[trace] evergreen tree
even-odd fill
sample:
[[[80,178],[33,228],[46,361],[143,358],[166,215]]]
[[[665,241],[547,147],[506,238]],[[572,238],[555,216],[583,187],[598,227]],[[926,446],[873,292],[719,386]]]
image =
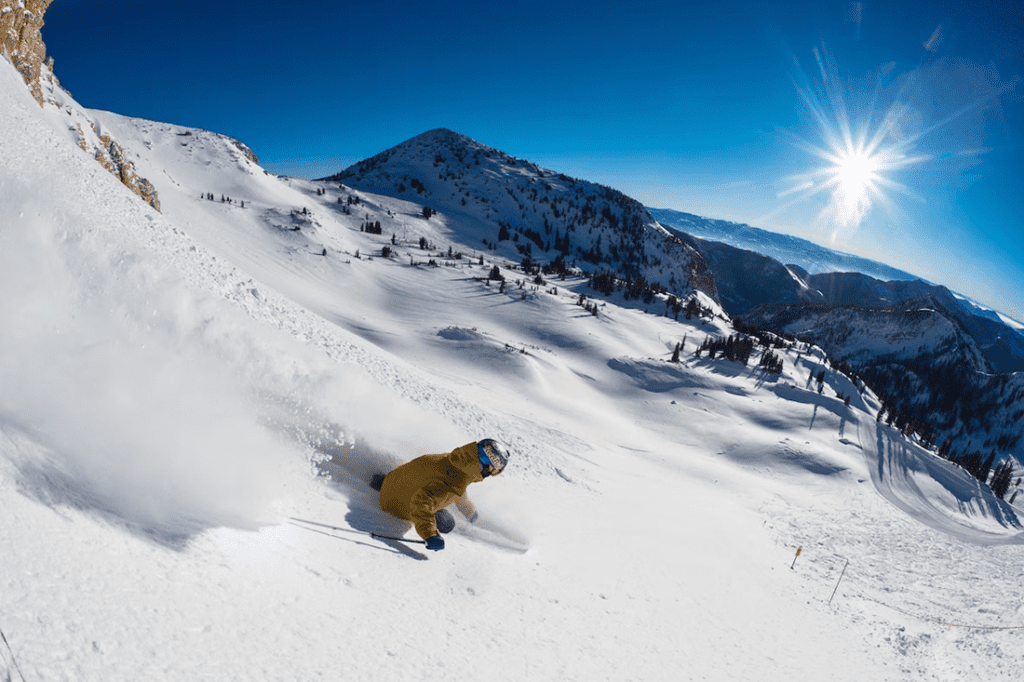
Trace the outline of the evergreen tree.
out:
[[[991,487],[994,494],[1000,499],[1004,499],[1012,481],[1013,465],[1008,458],[997,466],[991,482]]]
[[[700,315],[700,306],[697,302],[696,298],[694,297],[689,299],[685,308],[686,312],[686,318],[687,320],[691,319],[693,315]]]
[[[993,452],[984,461],[977,475],[978,480],[983,483],[987,483],[991,469],[995,459],[995,453]]]

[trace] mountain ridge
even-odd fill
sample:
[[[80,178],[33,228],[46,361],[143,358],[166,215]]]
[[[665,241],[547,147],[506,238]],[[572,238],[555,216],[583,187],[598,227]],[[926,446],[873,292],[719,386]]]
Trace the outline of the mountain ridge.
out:
[[[709,219],[668,209],[650,209],[667,221],[676,220],[676,227],[669,227],[705,255],[722,295],[723,306],[732,317],[743,317],[762,305],[816,303],[866,308],[891,308],[917,298],[935,297],[942,302],[939,306],[970,338],[984,356],[988,371],[1007,374],[1024,370],[1024,325],[952,291],[877,262],[833,251],[798,238],[727,221]],[[699,233],[713,232],[718,239],[709,239],[684,232],[678,228],[680,216]],[[847,270],[818,272],[825,264],[842,265]],[[900,275],[896,278],[881,279],[878,274]],[[801,257],[808,251],[813,257]]]
[[[741,223],[705,217],[673,209],[648,207],[648,211],[670,230],[676,230],[708,240],[717,241],[739,248],[754,251],[773,258],[788,265],[797,265],[811,274],[831,272],[860,272],[884,281],[921,279],[915,275],[884,263],[827,248],[805,239],[791,235],[778,233]]]
[[[479,239],[487,248],[512,259],[521,258],[528,262],[548,260],[559,270],[579,264],[594,271],[610,270],[623,279],[641,283],[640,289],[670,293],[681,298],[699,290],[717,305],[719,293],[700,253],[665,229],[640,203],[613,188],[568,176],[520,159],[450,130],[441,128],[428,131],[318,181],[339,182],[357,189],[418,201],[436,211],[462,215],[478,224]]]

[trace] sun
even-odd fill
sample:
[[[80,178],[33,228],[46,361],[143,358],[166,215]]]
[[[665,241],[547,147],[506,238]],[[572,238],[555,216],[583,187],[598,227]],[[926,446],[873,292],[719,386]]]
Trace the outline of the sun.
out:
[[[894,184],[882,174],[893,167],[887,149],[866,149],[861,147],[844,146],[822,155],[832,164],[819,169],[819,183],[822,189],[831,190],[831,201],[828,209],[833,221],[832,238],[838,237],[842,229],[859,224],[870,211],[874,201],[886,199],[880,187]]]
[[[832,172],[838,184],[838,189],[848,198],[859,199],[875,187],[875,182],[880,179],[878,173],[881,169],[881,163],[870,155],[862,151],[855,151],[837,158]]]
[[[867,102],[851,100],[850,88],[838,78],[837,70],[821,52],[815,50],[821,80],[813,84],[801,70],[794,84],[809,114],[819,139],[815,142],[793,135],[789,136],[794,145],[820,159],[821,165],[786,179],[791,186],[777,193],[778,198],[791,197],[775,213],[820,194],[828,198],[817,219],[830,231],[829,242],[835,245],[846,240],[857,230],[877,203],[892,207],[891,193],[912,194],[906,186],[894,179],[894,175],[927,160],[930,156],[913,152],[920,135],[909,137],[894,134],[909,111],[898,99],[886,107],[878,107],[877,92]],[[851,109],[862,115],[850,116]]]

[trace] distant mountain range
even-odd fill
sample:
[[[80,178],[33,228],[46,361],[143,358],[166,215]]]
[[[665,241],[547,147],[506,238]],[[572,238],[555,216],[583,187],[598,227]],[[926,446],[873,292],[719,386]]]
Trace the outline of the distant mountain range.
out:
[[[1024,372],[1024,336],[1020,325],[998,312],[979,305],[945,287],[928,283],[905,272],[871,260],[836,252],[795,237],[777,234],[742,224],[710,219],[667,209],[648,209],[662,221],[669,221],[670,229],[701,252],[712,271],[723,307],[731,316],[742,316],[763,305],[817,303],[858,308],[899,309],[909,301],[920,300],[923,306],[943,311],[971,340],[984,360],[980,370],[995,373]],[[683,231],[680,226],[687,226],[705,238]]]
[[[963,296],[880,263],[820,247],[808,241],[739,224],[663,209],[649,209],[660,221],[701,252],[712,271],[723,307],[741,322],[819,345],[836,361],[856,372],[886,401],[886,418],[933,444],[944,446],[947,455],[988,454],[1012,449],[1022,438],[1020,401],[1024,400],[1024,338],[1020,324]],[[684,226],[702,237],[685,232]]]
[[[832,250],[801,238],[772,232],[745,224],[703,217],[671,209],[655,208],[648,207],[648,211],[666,228],[765,255],[787,265],[795,265],[810,274],[837,272],[857,272],[885,281],[898,280],[902,281],[920,279],[915,275],[869,259]]]

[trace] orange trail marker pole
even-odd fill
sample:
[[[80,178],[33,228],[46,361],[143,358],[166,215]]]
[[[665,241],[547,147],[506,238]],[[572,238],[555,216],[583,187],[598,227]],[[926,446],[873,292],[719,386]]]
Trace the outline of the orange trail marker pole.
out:
[[[794,568],[796,559],[799,557],[802,551],[802,546],[799,546],[796,551],[796,553],[792,564],[791,565],[791,570]]]

